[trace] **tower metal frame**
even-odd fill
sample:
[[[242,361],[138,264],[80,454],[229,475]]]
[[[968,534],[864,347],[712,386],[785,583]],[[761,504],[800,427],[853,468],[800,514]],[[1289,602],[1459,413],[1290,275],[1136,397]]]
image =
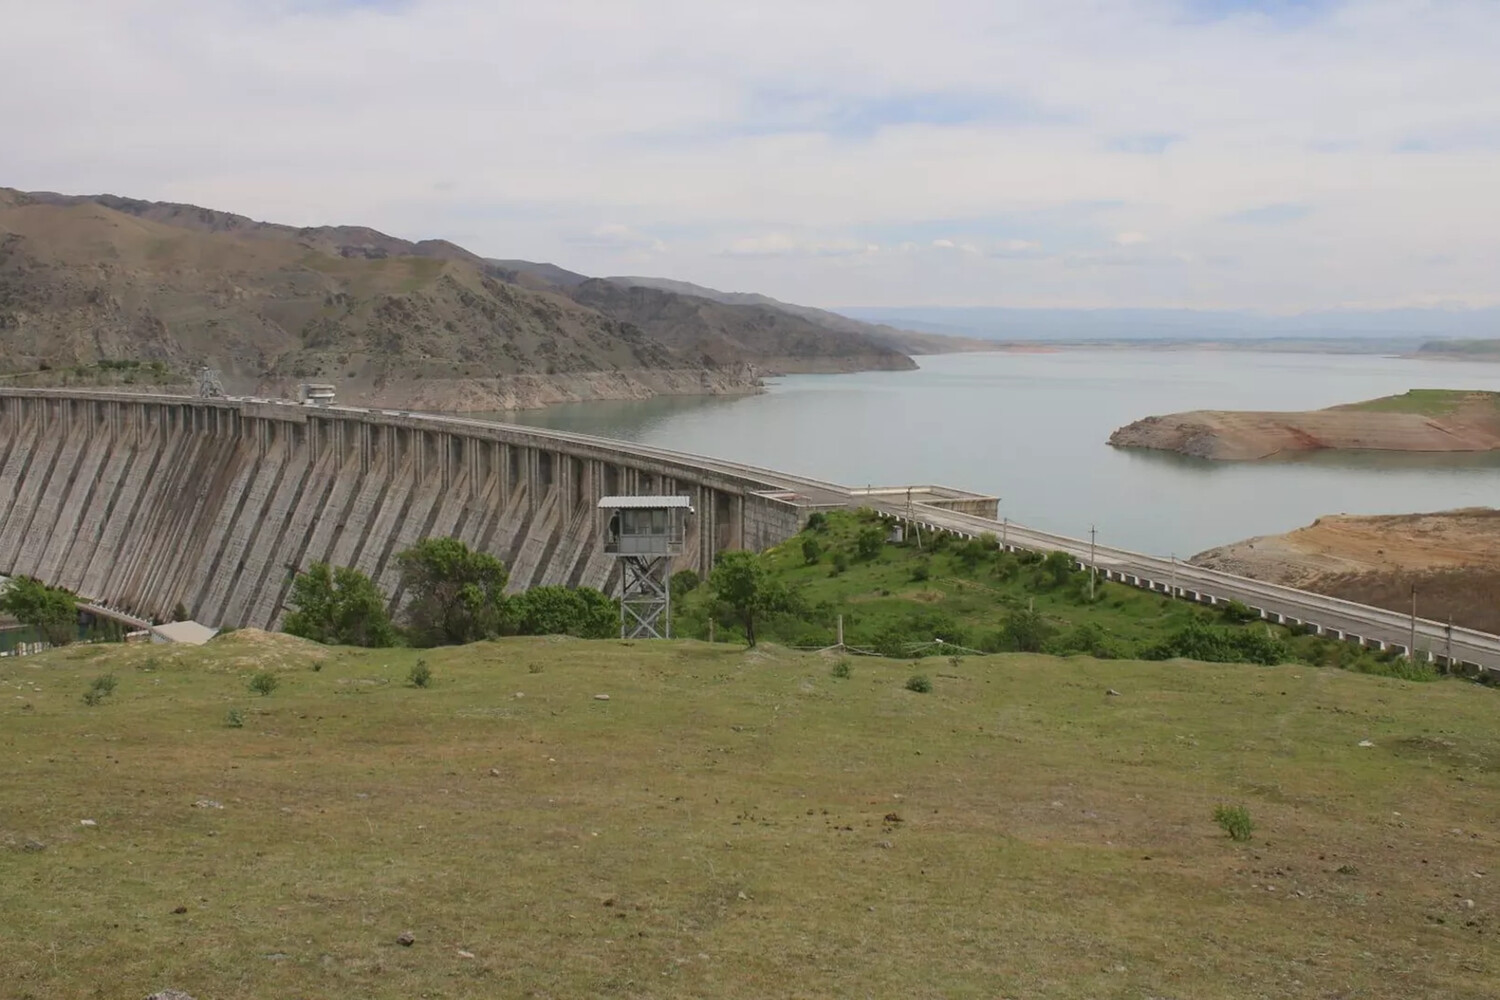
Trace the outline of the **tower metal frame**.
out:
[[[621,556],[619,560],[622,573],[622,593],[620,605],[621,639],[643,638],[648,639],[671,638],[671,600],[669,570],[671,559],[665,556]]]

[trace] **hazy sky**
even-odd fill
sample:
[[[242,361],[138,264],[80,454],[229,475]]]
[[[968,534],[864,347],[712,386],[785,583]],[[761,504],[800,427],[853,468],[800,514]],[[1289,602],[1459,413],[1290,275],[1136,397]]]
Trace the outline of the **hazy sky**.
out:
[[[411,238],[447,237],[486,255],[550,260],[592,274],[658,274],[822,305],[1219,306],[1267,309],[1500,304],[1500,7],[1494,0],[900,0],[46,0],[0,0],[0,185],[193,202],[291,224],[361,223]]]

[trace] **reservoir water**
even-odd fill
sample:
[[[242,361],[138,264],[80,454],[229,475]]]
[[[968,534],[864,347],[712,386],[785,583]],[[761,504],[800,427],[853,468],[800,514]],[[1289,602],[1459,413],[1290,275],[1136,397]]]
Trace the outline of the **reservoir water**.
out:
[[[1001,515],[1025,525],[1084,538],[1096,524],[1100,541],[1148,553],[1181,556],[1253,535],[1291,530],[1325,514],[1411,512],[1500,503],[1500,455],[1425,456],[1388,453],[1326,453],[1282,461],[1215,463],[1165,453],[1115,450],[1105,443],[1113,429],[1146,415],[1203,408],[1281,410],[1316,408],[1424,388],[1500,389],[1500,365],[1373,356],[1201,351],[1078,350],[1031,354],[1005,353],[921,357],[919,371],[793,376],[772,380],[763,395],[576,404],[494,416],[514,422],[624,439],[855,485],[943,484],[999,495]]]

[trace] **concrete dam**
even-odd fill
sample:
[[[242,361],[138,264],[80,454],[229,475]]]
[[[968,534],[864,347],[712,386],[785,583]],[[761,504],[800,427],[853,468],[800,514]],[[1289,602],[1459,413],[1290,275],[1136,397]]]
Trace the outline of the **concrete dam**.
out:
[[[797,533],[813,509],[846,507],[866,493],[747,467],[602,439],[443,416],[264,400],[153,396],[130,393],[0,389],[0,575],[29,575],[137,617],[167,619],[180,602],[196,620],[216,626],[277,627],[295,574],[317,561],[360,568],[400,605],[396,554],[422,538],[452,536],[504,560],[513,589],[550,584],[618,589],[616,560],[604,553],[596,504],[605,495],[686,495],[694,505],[678,567],[707,572],[722,549],[769,547]],[[913,490],[928,505],[994,517],[995,499],[922,486]]]

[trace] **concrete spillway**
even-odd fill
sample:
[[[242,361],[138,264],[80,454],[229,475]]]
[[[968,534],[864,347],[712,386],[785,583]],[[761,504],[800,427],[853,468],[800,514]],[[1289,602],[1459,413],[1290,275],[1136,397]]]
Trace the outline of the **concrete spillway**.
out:
[[[596,500],[611,493],[688,495],[695,506],[680,567],[707,571],[721,548],[769,546],[795,533],[810,508],[847,504],[848,491],[602,440],[443,417],[262,401],[0,390],[0,573],[27,574],[143,617],[166,617],[180,601],[197,620],[217,625],[276,626],[295,573],[318,560],[360,568],[398,603],[396,554],[424,537],[453,536],[505,560],[515,589],[544,584],[614,586],[615,564],[600,545]]]

